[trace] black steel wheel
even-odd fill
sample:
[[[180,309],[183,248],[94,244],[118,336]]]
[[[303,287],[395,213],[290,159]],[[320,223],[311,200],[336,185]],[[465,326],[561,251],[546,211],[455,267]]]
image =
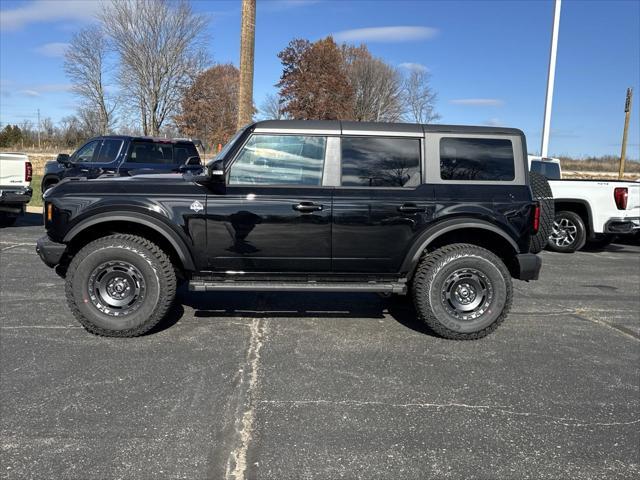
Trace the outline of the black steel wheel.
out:
[[[460,340],[472,340],[481,338],[494,331],[507,316],[512,300],[512,286],[510,273],[501,259],[486,249],[471,244],[453,244],[439,249],[424,256],[417,268],[412,284],[413,299],[419,319],[426,323],[434,332],[445,338]]]
[[[66,274],[66,291],[67,301],[73,313],[83,326],[92,333],[105,336],[130,337],[141,335],[152,329],[166,314],[175,296],[176,284],[175,270],[168,256],[156,245],[147,239],[133,235],[115,234],[95,240],[84,247],[73,257]]]

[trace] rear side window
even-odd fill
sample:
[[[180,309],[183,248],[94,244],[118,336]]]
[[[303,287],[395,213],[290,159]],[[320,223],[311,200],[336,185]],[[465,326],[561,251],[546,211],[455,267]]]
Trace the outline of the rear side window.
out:
[[[531,171],[542,175],[551,180],[557,180],[561,179],[560,167],[557,163],[534,160],[531,163]]]
[[[105,139],[102,144],[100,151],[97,158],[94,162],[103,163],[109,163],[115,161],[122,146],[123,142],[122,140],[112,139]]]
[[[128,162],[133,163],[173,164],[176,163],[173,159],[173,145],[168,143],[138,142],[134,142],[128,156]]]
[[[445,137],[440,140],[440,166],[441,180],[471,180],[494,181],[507,181],[514,180],[515,174],[513,146],[511,141],[506,139]]]
[[[370,187],[416,187],[421,183],[420,167],[420,140],[411,138],[355,137],[342,137],[341,142],[341,186]]]

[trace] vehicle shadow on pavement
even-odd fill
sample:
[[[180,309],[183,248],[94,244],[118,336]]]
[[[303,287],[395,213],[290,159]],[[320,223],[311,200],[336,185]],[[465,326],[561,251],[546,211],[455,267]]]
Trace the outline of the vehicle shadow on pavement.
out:
[[[5,227],[4,228],[8,229],[21,227],[42,226],[43,224],[43,215],[39,213],[26,213],[23,215],[19,216],[16,222],[13,226]]]
[[[258,292],[212,292],[205,294],[190,292],[183,288],[178,292],[179,302],[194,309],[194,317],[199,318],[286,318],[295,319],[312,318],[373,320],[390,317],[405,327],[418,333],[435,336],[427,326],[417,320],[416,313],[409,298],[400,296],[382,297],[374,294],[352,293]]]

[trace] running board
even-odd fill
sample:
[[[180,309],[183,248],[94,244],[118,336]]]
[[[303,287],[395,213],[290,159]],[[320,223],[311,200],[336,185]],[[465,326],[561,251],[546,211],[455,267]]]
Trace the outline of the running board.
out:
[[[280,291],[302,292],[304,291],[325,292],[366,292],[385,293],[406,294],[407,288],[405,283],[401,282],[316,282],[312,281],[306,282],[297,282],[275,281],[266,282],[254,281],[241,281],[229,280],[213,281],[193,280],[189,282],[189,290],[194,291]]]

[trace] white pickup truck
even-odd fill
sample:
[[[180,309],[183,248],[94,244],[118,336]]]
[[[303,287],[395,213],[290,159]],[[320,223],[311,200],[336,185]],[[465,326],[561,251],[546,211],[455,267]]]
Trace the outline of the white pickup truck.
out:
[[[554,226],[547,245],[549,249],[560,252],[570,253],[580,249],[586,245],[592,248],[603,247],[612,241],[616,236],[630,234],[640,231],[640,182],[596,180],[569,180],[561,179],[560,160],[529,156],[530,171],[542,174],[547,177],[554,198],[555,210]]]
[[[0,153],[0,226],[8,226],[13,224],[16,220],[18,216],[24,212],[26,204],[31,200],[32,192],[30,185],[32,178],[32,166],[26,154],[18,153]]]

